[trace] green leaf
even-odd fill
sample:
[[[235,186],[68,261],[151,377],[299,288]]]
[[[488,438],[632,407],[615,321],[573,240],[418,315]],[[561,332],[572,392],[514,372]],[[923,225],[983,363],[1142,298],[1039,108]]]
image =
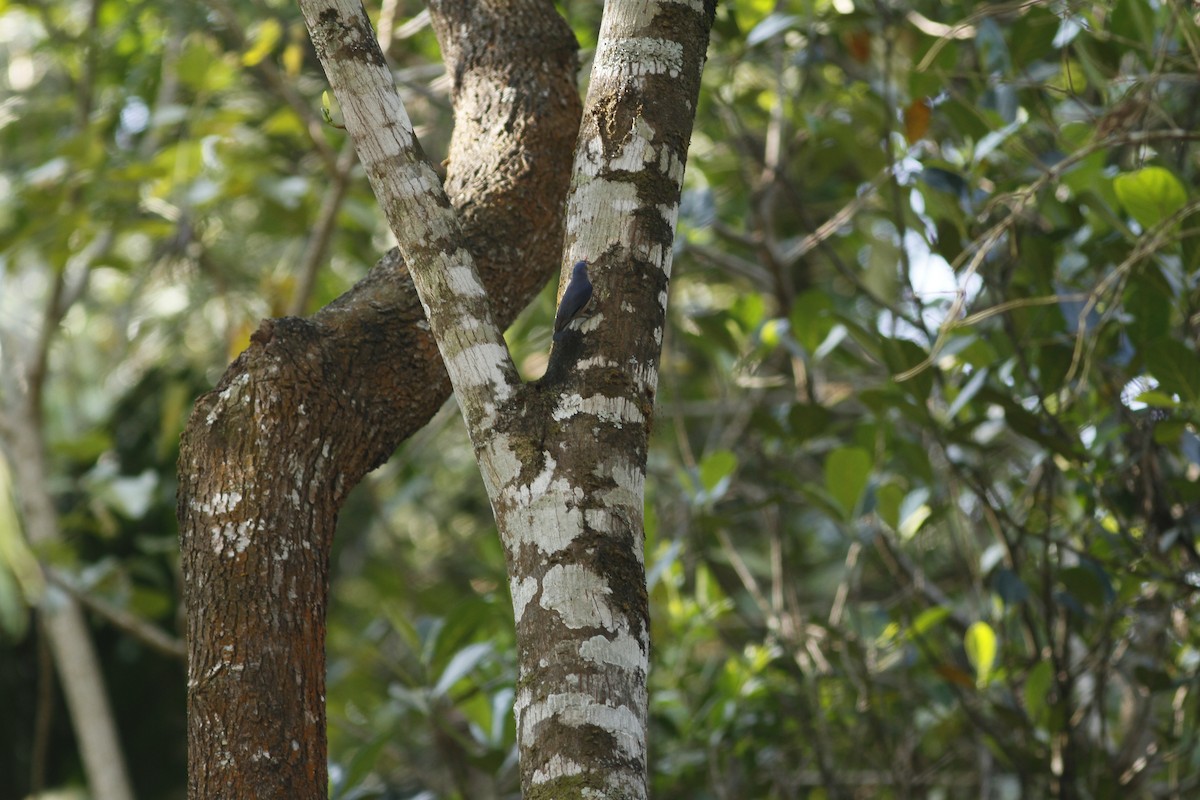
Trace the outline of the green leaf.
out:
[[[476,642],[465,647],[453,656],[443,672],[433,690],[434,696],[440,696],[445,694],[460,680],[471,672],[493,652],[493,645],[489,642]]]
[[[905,515],[898,528],[898,532],[903,539],[907,541],[913,537],[932,514],[932,509],[927,504],[921,504]]]
[[[1166,168],[1151,166],[1133,172],[1119,175],[1114,179],[1114,189],[1121,204],[1142,227],[1147,229],[1159,224],[1181,209],[1187,203],[1187,195],[1183,184]]]
[[[1144,348],[1157,339],[1168,336],[1171,325],[1171,314],[1173,302],[1172,291],[1159,274],[1148,273],[1143,279],[1130,282],[1124,301],[1125,310],[1133,317],[1124,327],[1134,347]]]
[[[880,517],[886,524],[894,530],[899,528],[900,520],[899,516],[901,503],[904,497],[904,492],[899,486],[890,483],[878,488],[876,492],[876,507]]]
[[[738,464],[738,460],[735,454],[727,450],[717,450],[704,457],[700,465],[700,480],[705,491],[710,494],[715,494],[720,484],[732,475]]]
[[[788,415],[788,423],[793,437],[798,441],[802,441],[822,435],[827,435],[833,432],[832,423],[832,414],[822,405],[798,404],[793,406]]]
[[[831,317],[832,305],[826,292],[811,290],[798,295],[793,303],[789,316],[792,333],[797,342],[810,353],[814,353],[835,325],[835,320]]]
[[[1025,706],[1029,717],[1039,726],[1044,726],[1046,722],[1047,700],[1053,676],[1051,662],[1046,659],[1037,663],[1030,671],[1026,679],[1024,690]]]
[[[1187,427],[1187,424],[1181,420],[1167,420],[1156,423],[1153,435],[1155,443],[1164,446],[1172,446],[1178,443]]]
[[[868,453],[860,448],[849,447],[835,450],[829,454],[825,464],[825,478],[827,491],[844,511],[844,519],[850,519],[856,510],[860,498],[867,484],[871,467],[871,459]]]
[[[1172,396],[1156,390],[1148,390],[1141,393],[1134,398],[1135,402],[1139,402],[1152,407],[1170,409],[1178,409],[1181,403]]]
[[[911,636],[919,636],[923,635],[949,617],[950,613],[949,609],[944,606],[935,606],[924,611],[914,620],[908,631]]]
[[[1091,606],[1100,606],[1109,598],[1113,596],[1113,590],[1103,571],[1098,566],[1085,564],[1063,569],[1059,574],[1059,578],[1070,594],[1084,605]]]
[[[1016,572],[1006,567],[999,567],[992,578],[993,589],[1007,607],[1014,606],[1026,600],[1029,595],[1028,587]]]
[[[1159,339],[1147,349],[1145,356],[1147,368],[1159,382],[1159,391],[1170,394],[1177,394],[1186,401],[1194,402],[1200,398],[1200,359],[1194,350],[1178,340],[1164,337]]]
[[[242,62],[244,66],[255,66],[270,54],[282,36],[282,26],[279,21],[273,18],[267,18],[262,22],[252,26],[248,38],[251,45],[250,49],[243,55]]]
[[[997,653],[997,641],[995,633],[986,622],[978,621],[969,625],[964,638],[964,645],[968,659],[976,672],[977,687],[983,688],[989,683]]]
[[[884,339],[882,345],[882,351],[885,362],[894,376],[908,372],[925,363],[930,354],[925,349],[910,341],[899,339]],[[922,404],[927,400],[932,389],[934,368],[929,367],[921,370],[898,384],[916,400]]]

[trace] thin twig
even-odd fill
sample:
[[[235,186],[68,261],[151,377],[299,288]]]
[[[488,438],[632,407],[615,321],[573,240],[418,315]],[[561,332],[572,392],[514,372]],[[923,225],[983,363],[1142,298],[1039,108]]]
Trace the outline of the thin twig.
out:
[[[358,160],[352,141],[347,140],[339,156],[329,185],[326,191],[312,231],[309,236],[298,268],[299,282],[287,312],[291,316],[303,316],[310,301],[320,267],[325,261],[335,227],[335,222],[350,182],[350,174]]]
[[[186,661],[186,649],[183,641],[169,634],[142,618],[81,589],[65,576],[53,568],[46,568],[44,572],[49,583],[69,594],[83,606],[106,620],[118,629],[136,639],[155,651],[182,661]]]

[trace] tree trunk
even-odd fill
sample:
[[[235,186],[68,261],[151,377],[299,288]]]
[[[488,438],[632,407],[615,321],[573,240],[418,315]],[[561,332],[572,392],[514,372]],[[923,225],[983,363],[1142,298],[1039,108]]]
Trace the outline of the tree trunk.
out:
[[[338,509],[351,488],[433,415],[449,395],[449,382],[400,256],[393,250],[348,293],[309,319],[285,318],[264,323],[215,389],[198,400],[180,446],[179,516],[189,652],[188,706],[189,792],[192,798],[324,797],[327,791],[324,634],[330,546]],[[490,8],[460,1],[432,5],[436,28],[488,46],[444,45],[448,69],[455,75],[456,123],[446,187],[463,215],[463,241],[478,257],[497,321],[506,326],[536,294],[559,259],[563,206],[579,115],[575,38],[549,2],[523,2],[519,27]],[[490,124],[497,115],[513,121],[508,127]]]
[[[77,600],[56,588],[44,586],[38,605],[44,631],[57,671],[81,754],[89,789],[96,797],[114,800],[132,800],[133,793],[117,728],[100,664],[83,612]],[[16,480],[27,538],[35,548],[44,548],[60,538],[58,516],[49,492],[40,422],[32,409],[33,397],[21,409],[14,408],[11,430],[7,431]]]
[[[306,22],[376,196],[397,238],[425,315],[410,301],[378,316],[359,298],[335,304],[333,321],[354,320],[350,331],[292,319],[264,325],[242,360],[255,362],[254,375],[236,363],[215,391],[197,405],[181,455],[181,505],[190,636],[189,729],[192,795],[316,796],[324,778],[323,640],[328,546],[335,512],[347,489],[385,454],[372,449],[391,409],[362,421],[375,407],[349,373],[362,361],[363,341],[374,349],[368,365],[388,384],[394,360],[416,351],[427,368],[441,356],[463,412],[506,550],[518,629],[517,729],[524,797],[645,797],[648,617],[642,546],[643,485],[678,201],[713,4],[608,3],[577,161],[570,259],[587,258],[597,266],[593,316],[556,346],[542,382],[521,385],[501,333],[513,308],[486,268],[499,252],[519,254],[559,237],[502,238],[507,250],[479,247],[469,214],[458,215],[423,157],[362,8],[355,0],[301,0]],[[499,129],[516,131],[532,166],[542,160],[527,140],[556,105],[576,109],[564,94],[539,95],[536,76],[520,83],[504,44],[539,54],[568,34],[547,3],[446,3],[433,7],[445,54],[477,69],[456,69],[457,117],[483,134]],[[463,146],[464,172],[494,182],[509,156]],[[557,226],[563,186],[555,195],[533,195]],[[556,91],[569,59],[554,57]],[[515,206],[492,200],[497,220]],[[419,407],[430,399],[413,393],[399,398]]]

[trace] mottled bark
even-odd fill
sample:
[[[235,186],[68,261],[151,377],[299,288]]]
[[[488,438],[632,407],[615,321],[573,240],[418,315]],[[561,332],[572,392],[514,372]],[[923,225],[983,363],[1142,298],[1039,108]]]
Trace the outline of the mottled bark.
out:
[[[510,577],[517,619],[521,674],[515,703],[525,799],[576,797],[646,798],[646,733],[649,624],[644,563],[644,483],[679,199],[715,2],[639,2],[607,2],[584,109],[568,207],[566,264],[588,258],[595,290],[590,319],[555,352],[530,417],[546,426],[534,439],[542,447],[493,503],[510,558]]]
[[[584,257],[596,265],[593,317],[553,350],[547,375],[536,385],[520,385],[469,254],[458,245],[457,223],[420,152],[401,102],[372,48],[374,39],[355,0],[302,0],[307,23],[378,197],[409,265],[462,410],[505,546],[517,626],[520,672],[515,708],[523,794],[526,798],[645,797],[647,793],[646,723],[649,638],[642,515],[647,448],[663,331],[674,227],[713,5],[679,3],[608,3],[577,153],[570,216],[570,262]]]
[[[215,391],[197,405],[181,455],[181,512],[192,659],[189,700],[193,796],[316,796],[324,780],[323,627],[329,539],[338,504],[356,481],[443,400],[436,345],[458,396],[506,549],[521,657],[516,706],[523,792],[526,797],[645,797],[648,618],[643,556],[643,486],[680,186],[713,3],[608,3],[576,165],[570,257],[593,261],[596,292],[593,317],[564,336],[539,384],[519,384],[499,328],[513,318],[515,269],[498,282],[504,264],[525,264],[533,251],[552,259],[560,243],[563,174],[546,157],[561,156],[562,132],[574,137],[577,97],[561,85],[575,54],[563,27],[542,3],[436,3],[435,23],[455,79],[457,120],[448,201],[421,152],[359,4],[350,0],[301,0],[307,24],[374,189],[411,269],[418,296],[396,289],[397,259],[387,259],[361,286],[310,321],[282,320],[266,325]],[[525,47],[548,61],[549,94],[515,68],[507,47]],[[523,165],[555,191],[541,191],[512,165]],[[498,193],[462,200],[474,180]],[[544,151],[530,145],[539,136],[551,139]],[[498,152],[489,135],[513,146]]]
[[[265,322],[215,389],[198,401],[181,443],[179,513],[189,644],[189,793],[192,798],[324,797],[326,790],[324,622],[328,590],[328,557],[338,508],[351,488],[433,415],[450,393],[446,373],[406,270],[394,250],[348,293],[309,319],[287,318]],[[461,244],[475,256],[498,325],[508,325],[543,285],[560,255],[563,201],[579,115],[574,38],[548,1],[495,6],[458,2],[432,3],[436,28],[488,43],[482,48],[446,47],[448,67],[455,76],[455,125],[446,188],[461,214]],[[514,124],[494,125],[497,115]]]

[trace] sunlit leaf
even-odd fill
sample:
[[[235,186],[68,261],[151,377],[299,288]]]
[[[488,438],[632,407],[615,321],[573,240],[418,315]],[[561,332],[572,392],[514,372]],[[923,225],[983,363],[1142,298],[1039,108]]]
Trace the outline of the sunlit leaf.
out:
[[[292,77],[299,75],[303,64],[304,56],[304,48],[297,42],[290,42],[286,47],[281,57],[286,74]]]
[[[964,637],[964,647],[969,661],[975,670],[977,685],[982,688],[987,686],[990,681],[997,653],[997,643],[996,636],[990,625],[982,621],[976,621],[969,626]]]
[[[795,26],[801,20],[798,15],[775,13],[771,13],[755,26],[746,37],[746,45],[752,47],[770,39]]]
[[[950,617],[950,610],[943,606],[935,606],[920,613],[909,628],[910,636],[921,636],[929,632]]]
[[[267,18],[253,26],[249,32],[248,39],[250,47],[243,55],[242,62],[244,66],[255,66],[270,54],[282,36],[283,30],[281,23],[272,16]]]
[[[433,695],[438,696],[446,694],[457,682],[465,677],[474,670],[486,659],[491,655],[494,649],[490,642],[479,642],[468,645],[454,655],[443,671],[433,689]]]
[[[1122,205],[1143,228],[1150,228],[1166,220],[1183,207],[1187,201],[1187,193],[1182,183],[1168,170],[1162,167],[1150,166],[1131,173],[1124,173],[1115,177],[1113,183],[1115,192]]]

